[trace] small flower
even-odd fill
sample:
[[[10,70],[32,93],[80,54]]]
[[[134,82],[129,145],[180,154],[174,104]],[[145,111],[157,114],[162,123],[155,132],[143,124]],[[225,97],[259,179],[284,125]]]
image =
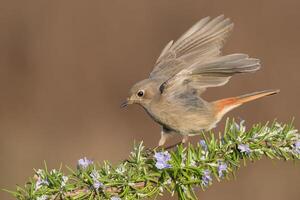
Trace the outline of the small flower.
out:
[[[94,169],[94,171],[93,169],[90,175],[94,181],[95,180],[96,180],[100,178],[100,176],[97,170]]]
[[[293,149],[296,154],[300,154],[300,140],[298,141],[296,141],[293,146]]]
[[[119,174],[124,174],[126,170],[125,169],[124,165],[122,165],[120,166],[116,169],[116,172]]]
[[[203,150],[206,151],[208,150],[208,147],[205,140],[200,140],[199,143]]]
[[[240,144],[238,145],[238,149],[239,149],[242,154],[243,152],[249,155],[251,152],[251,150],[248,144]]]
[[[160,186],[159,189],[160,193],[163,193],[164,191],[164,187]]]
[[[66,184],[69,178],[66,176],[62,176],[62,178],[61,187],[65,187]]]
[[[39,168],[36,172],[37,175],[39,176],[43,176],[44,174],[44,170],[40,169]]]
[[[100,174],[95,169],[91,172],[90,176],[92,177],[93,181],[93,187],[98,190],[99,188],[103,186],[103,183],[98,180],[100,178]]]
[[[158,169],[162,169],[169,168],[172,166],[169,164],[168,163],[168,162],[171,158],[170,154],[166,151],[164,152],[159,152],[155,153],[154,157],[156,160],[157,161],[155,165]]]
[[[254,140],[258,138],[259,138],[260,134],[256,132],[252,135],[252,139],[254,139]]]
[[[110,200],[121,200],[121,198],[116,196],[114,196],[110,198],[112,199]]]
[[[169,165],[171,164],[165,163],[167,162],[157,161],[155,165],[158,169],[163,169],[172,167]]]
[[[188,192],[188,188],[184,185],[181,186],[181,187],[184,193],[187,193]]]
[[[163,152],[159,152],[155,153],[154,157],[158,160],[161,161],[170,160],[171,156],[170,155],[167,151]]]
[[[38,181],[37,179],[35,186],[35,190],[37,190],[41,188],[43,186],[48,186],[49,184],[49,182],[48,181],[43,179],[40,177],[38,177]]]
[[[193,175],[190,177],[192,181],[195,181],[196,179],[197,178]]]
[[[36,171],[37,177],[36,177],[37,179],[35,185],[35,191],[36,191],[42,187],[43,186],[48,186],[49,184],[49,183],[45,177],[45,171],[41,169],[40,169]]]
[[[169,185],[173,182],[172,181],[170,178],[166,180],[163,184],[168,185]]]
[[[195,167],[197,166],[197,164],[195,160],[193,159],[191,159],[190,164],[190,166]]]
[[[47,195],[43,195],[41,196],[36,198],[36,200],[47,200],[48,198],[48,196]]]
[[[212,180],[211,175],[211,171],[207,169],[208,170],[204,170],[202,177],[202,183],[204,186],[208,186],[208,185]]]
[[[103,183],[97,180],[94,180],[93,187],[97,190],[101,187],[103,187]]]
[[[201,156],[200,159],[201,160],[203,161],[207,158],[205,156]]]
[[[220,178],[224,176],[223,172],[226,172],[227,170],[227,164],[225,163],[219,162],[218,170],[218,174]]]
[[[78,160],[77,168],[78,167],[79,168],[86,169],[89,165],[93,164],[93,161],[88,159],[85,157],[83,158]]]

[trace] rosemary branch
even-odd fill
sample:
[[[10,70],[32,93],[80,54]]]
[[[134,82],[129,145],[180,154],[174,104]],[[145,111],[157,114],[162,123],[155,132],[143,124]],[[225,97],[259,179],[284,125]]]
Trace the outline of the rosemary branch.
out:
[[[265,156],[270,159],[296,160],[300,160],[300,133],[290,124],[281,124],[277,122],[263,124],[255,124],[247,131],[243,121],[238,124],[233,120],[227,120],[224,133],[220,133],[216,139],[214,132],[202,133],[203,139],[195,145],[190,144],[186,147],[179,145],[176,149],[171,151],[161,150],[154,150],[154,154],[150,154],[145,149],[142,143],[136,144],[128,159],[114,167],[110,163],[106,161],[101,164],[96,164],[92,161],[86,158],[80,159],[75,170],[68,168],[70,172],[69,175],[65,175],[61,169],[57,170],[40,169],[35,171],[35,175],[22,187],[17,186],[16,191],[9,191],[16,199],[23,200],[91,199],[109,199],[113,200],[126,199],[139,199],[155,197],[158,195],[163,195],[165,190],[173,195],[177,194],[179,199],[183,200],[188,199],[198,199],[193,189],[196,185],[204,190],[212,184],[214,179],[220,181],[223,179],[229,179],[240,166],[242,160],[245,164],[247,160],[258,160]]]

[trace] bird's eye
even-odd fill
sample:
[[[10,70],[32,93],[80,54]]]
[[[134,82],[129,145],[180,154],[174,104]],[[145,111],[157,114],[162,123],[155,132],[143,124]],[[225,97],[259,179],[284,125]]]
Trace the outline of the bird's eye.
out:
[[[142,90],[138,91],[137,96],[139,97],[143,97],[144,96],[144,92],[145,91]]]

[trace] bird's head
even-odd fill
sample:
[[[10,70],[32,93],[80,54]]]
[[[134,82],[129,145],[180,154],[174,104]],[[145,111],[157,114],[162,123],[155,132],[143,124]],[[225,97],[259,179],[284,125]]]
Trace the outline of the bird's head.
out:
[[[121,104],[121,107],[124,107],[130,104],[138,104],[144,106],[142,107],[147,107],[151,102],[154,97],[158,94],[159,94],[159,88],[158,90],[159,85],[158,81],[157,81],[153,79],[145,79],[135,84],[130,90],[129,95],[125,102]]]

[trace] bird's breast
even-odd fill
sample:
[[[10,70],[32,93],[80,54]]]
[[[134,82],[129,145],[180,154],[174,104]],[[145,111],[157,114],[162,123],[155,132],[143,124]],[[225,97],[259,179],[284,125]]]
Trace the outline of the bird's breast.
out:
[[[153,103],[152,103],[146,111],[153,119],[155,121],[161,125],[181,134],[193,134],[200,133],[200,130],[206,129],[210,129],[215,120],[209,107],[202,106],[187,105],[189,106],[183,106],[175,102],[176,103],[165,101],[158,101]]]

